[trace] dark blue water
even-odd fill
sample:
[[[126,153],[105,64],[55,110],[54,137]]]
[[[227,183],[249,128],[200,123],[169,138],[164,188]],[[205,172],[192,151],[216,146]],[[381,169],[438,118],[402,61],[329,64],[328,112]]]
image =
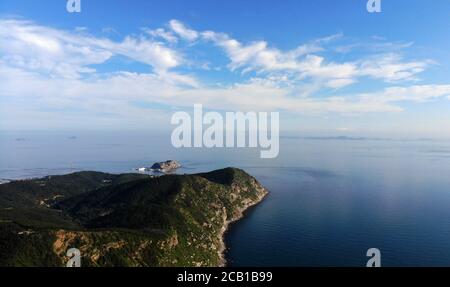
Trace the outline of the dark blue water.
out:
[[[368,140],[348,140],[285,138],[281,142],[279,158],[272,160],[260,160],[258,150],[212,150],[198,149],[178,150],[171,148],[170,139],[167,135],[158,136],[142,133],[70,133],[41,134],[37,133],[2,133],[0,137],[0,179],[11,179],[35,177],[81,170],[96,170],[108,172],[130,172],[134,168],[149,165],[155,161],[174,159],[181,161],[185,167],[178,172],[191,173],[231,166],[241,167],[253,175],[272,192],[263,202],[248,212],[245,218],[232,226],[226,237],[228,247],[227,258],[232,266],[365,266],[367,248],[379,248],[382,253],[382,265],[387,266],[450,266],[450,142],[442,141]]]

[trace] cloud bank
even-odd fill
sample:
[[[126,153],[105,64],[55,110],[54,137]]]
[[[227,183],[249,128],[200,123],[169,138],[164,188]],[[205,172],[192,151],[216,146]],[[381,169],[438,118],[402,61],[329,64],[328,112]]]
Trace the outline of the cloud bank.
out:
[[[391,43],[377,43],[370,52],[352,60],[342,61],[326,58],[330,49],[342,53],[351,53],[358,45],[342,47],[333,45],[345,36],[341,33],[313,40],[288,50],[281,50],[264,41],[242,42],[223,32],[194,30],[178,20],[171,20],[164,27],[142,28],[140,35],[127,35],[120,41],[114,41],[106,35],[93,35],[84,29],[62,30],[37,24],[31,21],[12,19],[0,19],[0,93],[3,127],[36,123],[49,126],[55,120],[74,125],[78,122],[111,124],[127,122],[131,125],[158,120],[172,109],[191,108],[194,103],[200,103],[206,108],[225,110],[283,111],[301,114],[364,114],[369,113],[400,112],[404,110],[402,103],[421,103],[450,97],[450,85],[424,83],[419,76],[436,63],[428,59],[406,60],[401,52],[413,44]],[[217,59],[210,59],[207,52],[202,64],[196,63],[191,53],[203,49],[217,49],[227,62],[225,66],[216,63]],[[211,81],[204,77],[205,67],[221,75],[232,74],[236,80]],[[366,82],[378,83],[379,89],[366,91],[352,91],[352,87]],[[126,58],[130,65],[115,65],[113,59]],[[145,67],[144,71],[133,68],[137,64]]]

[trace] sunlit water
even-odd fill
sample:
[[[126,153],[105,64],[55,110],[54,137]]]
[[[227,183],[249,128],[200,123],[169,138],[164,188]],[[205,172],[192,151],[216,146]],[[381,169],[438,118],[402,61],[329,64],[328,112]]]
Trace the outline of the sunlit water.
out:
[[[263,202],[248,212],[245,217],[231,228],[226,237],[229,263],[234,266],[365,266],[367,249],[375,247],[381,249],[383,266],[450,266],[450,142],[440,141],[362,140],[344,140],[285,138],[281,140],[280,156],[273,160],[260,160],[258,150],[241,150],[225,149],[215,150],[197,149],[177,150],[171,147],[170,137],[141,134],[90,133],[76,134],[2,133],[0,137],[0,180],[38,177],[50,174],[62,174],[80,170],[93,170],[118,173],[131,171],[135,168],[150,165],[154,162],[169,159],[179,160],[184,166],[178,173],[191,173],[232,166],[243,168],[267,187],[271,193]]]

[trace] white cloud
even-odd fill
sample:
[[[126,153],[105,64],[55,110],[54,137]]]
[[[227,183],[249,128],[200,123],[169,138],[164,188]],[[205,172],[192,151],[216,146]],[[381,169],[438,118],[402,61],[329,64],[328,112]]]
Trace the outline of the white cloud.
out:
[[[283,54],[280,50],[268,47],[268,43],[264,41],[255,42],[245,45],[223,33],[218,33],[210,31],[207,31],[202,33],[203,38],[214,42],[218,46],[224,49],[231,61],[229,66],[231,70],[243,68],[246,70],[260,70],[265,71],[288,70],[296,70],[298,65],[297,58],[311,53],[321,51],[320,47],[314,44],[309,44],[300,46],[293,50]]]
[[[347,86],[348,86],[356,82],[356,80],[349,78],[342,78],[338,79],[333,79],[327,82],[326,85],[326,86],[330,88],[337,89]]]
[[[163,28],[153,29],[144,28],[143,30],[147,33],[153,37],[157,38],[161,38],[166,41],[170,43],[176,43],[178,42],[178,38],[171,32],[164,29]]]
[[[39,71],[59,75],[65,77],[77,77],[81,73],[87,73],[95,71],[87,66],[101,63],[107,60],[112,56],[111,52],[95,47],[85,45],[82,43],[77,43],[77,33],[72,37],[65,33],[60,31],[44,27],[34,25],[30,22],[14,20],[0,20],[0,54],[5,63],[25,69]]]
[[[175,20],[171,20],[169,23],[170,28],[177,34],[182,38],[189,41],[193,41],[197,39],[198,37],[198,32],[195,31],[186,27],[184,24],[179,21]]]
[[[416,76],[424,71],[431,63],[431,61],[417,61],[403,62],[400,56],[396,54],[387,54],[385,55],[380,55],[364,61],[360,65],[359,74],[364,76],[368,76],[372,77],[376,79],[380,79],[385,80],[389,82],[393,82],[403,80],[417,80]]]
[[[412,47],[414,43],[412,42],[388,42],[386,39],[375,36],[371,38],[376,42],[363,42],[353,43],[345,45],[340,45],[332,49],[337,52],[345,54],[357,50],[361,51],[362,50],[367,52],[376,53],[384,53],[389,52],[389,53],[402,51],[403,50]]]
[[[17,20],[0,20],[0,51],[3,60],[9,64],[26,69],[48,73],[59,76],[71,78],[78,78],[81,74],[95,72],[91,65],[103,63],[115,55],[122,55],[151,66],[158,71],[165,71],[181,64],[183,60],[180,54],[158,42],[152,41],[142,36],[138,38],[129,36],[121,42],[115,42],[108,39],[98,38],[84,34],[64,31],[37,25],[29,21]]]
[[[203,38],[212,42],[224,49],[231,61],[229,68],[233,71],[240,69],[244,72],[254,71],[259,72],[275,72],[294,73],[301,79],[310,79],[323,82],[325,87],[342,88],[358,81],[359,77],[368,77],[389,82],[412,80],[417,80],[417,75],[423,72],[431,63],[430,61],[403,61],[400,55],[394,53],[386,54],[379,54],[362,60],[339,63],[326,60],[323,56],[316,55],[316,53],[325,51],[321,45],[342,38],[342,33],[316,40],[288,51],[282,51],[278,49],[269,47],[268,43],[264,41],[253,42],[245,45],[223,33],[209,31],[201,32]],[[412,44],[404,44],[403,47],[408,47]],[[397,50],[399,45],[392,45]],[[390,43],[384,43],[385,48]]]
[[[78,79],[48,79],[33,73],[23,71],[19,69],[3,68],[0,72],[0,80],[5,84],[0,87],[0,97],[10,97],[39,100],[44,107],[85,109],[93,114],[103,111],[121,116],[127,116],[127,112],[134,111],[132,117],[143,115],[146,111],[133,106],[133,102],[154,103],[180,107],[191,107],[193,103],[202,103],[205,107],[222,110],[260,110],[264,111],[277,110],[306,113],[362,113],[385,112],[398,112],[404,109],[397,104],[404,101],[419,102],[450,96],[450,85],[429,85],[405,87],[391,87],[379,92],[351,95],[336,96],[323,98],[303,97],[293,94],[293,90],[288,87],[281,87],[276,81],[259,78],[255,78],[247,82],[223,87],[210,87],[201,85],[191,78],[179,79],[174,80],[173,75],[166,75],[127,73],[120,73],[112,74],[105,78],[87,81]],[[185,80],[189,87],[182,84]]]
[[[397,102],[408,101],[417,103],[421,103],[429,101],[436,99],[450,96],[450,85],[413,85],[415,86],[403,87],[392,87],[386,88],[383,92],[363,94],[361,97],[362,99],[373,102],[383,102],[387,103],[392,102]]]
[[[375,92],[336,95],[338,89],[346,87],[367,77],[389,83],[400,81],[413,80],[430,65],[430,61],[407,61],[395,53],[383,54],[345,62],[330,61],[322,53],[326,50],[323,46],[342,37],[342,33],[315,40],[287,51],[275,48],[265,41],[256,41],[245,44],[225,34],[211,31],[198,32],[173,19],[169,24],[171,31],[162,28],[154,30],[144,29],[146,35],[126,36],[120,41],[90,35],[84,32],[65,31],[38,25],[27,20],[0,20],[0,94],[3,125],[11,125],[15,120],[40,123],[44,126],[60,118],[71,123],[83,122],[86,126],[95,125],[98,120],[102,125],[126,123],[133,125],[143,121],[154,121],[153,113],[160,119],[164,114],[147,108],[155,103],[167,106],[191,108],[194,103],[201,103],[208,108],[224,110],[280,110],[295,113],[319,114],[323,113],[354,114],[403,111],[402,102],[417,103],[450,97],[450,85],[431,85],[395,86]],[[188,64],[184,57],[175,47],[179,38],[192,42],[212,43],[224,50],[229,62],[228,69],[249,74],[242,80],[211,85],[194,75],[182,74],[173,69]],[[116,55],[121,55],[154,68],[144,73],[117,70],[109,73],[98,73],[92,65],[104,63]],[[335,89],[332,95],[323,94],[328,88]],[[208,61],[208,69],[215,70],[216,66],[211,68]]]
[[[136,38],[128,36],[120,43],[115,43],[109,42],[104,46],[116,53],[129,57],[139,62],[147,64],[154,67],[158,72],[165,71],[171,68],[173,68],[181,64],[182,60],[181,56],[176,52],[164,46],[159,43],[150,41],[144,38]]]

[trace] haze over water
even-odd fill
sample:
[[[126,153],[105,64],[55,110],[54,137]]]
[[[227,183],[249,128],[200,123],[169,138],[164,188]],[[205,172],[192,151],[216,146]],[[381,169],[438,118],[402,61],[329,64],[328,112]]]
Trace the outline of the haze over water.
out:
[[[149,133],[100,133],[53,133],[49,134],[31,133],[1,133],[0,138],[0,179],[17,179],[67,173],[80,170],[92,170],[118,173],[129,172],[138,167],[148,166],[157,161],[172,159],[180,161],[184,166],[178,173],[196,173],[231,166],[242,168],[255,177],[271,191],[270,195],[260,204],[248,212],[245,217],[231,228],[226,238],[228,248],[227,256],[231,266],[365,266],[367,249],[375,247],[381,249],[383,266],[450,266],[450,142],[425,140],[387,140],[315,138],[281,138],[280,157],[270,160],[259,159],[259,150],[241,149],[191,149],[177,150],[171,147],[169,135],[153,136]]]

